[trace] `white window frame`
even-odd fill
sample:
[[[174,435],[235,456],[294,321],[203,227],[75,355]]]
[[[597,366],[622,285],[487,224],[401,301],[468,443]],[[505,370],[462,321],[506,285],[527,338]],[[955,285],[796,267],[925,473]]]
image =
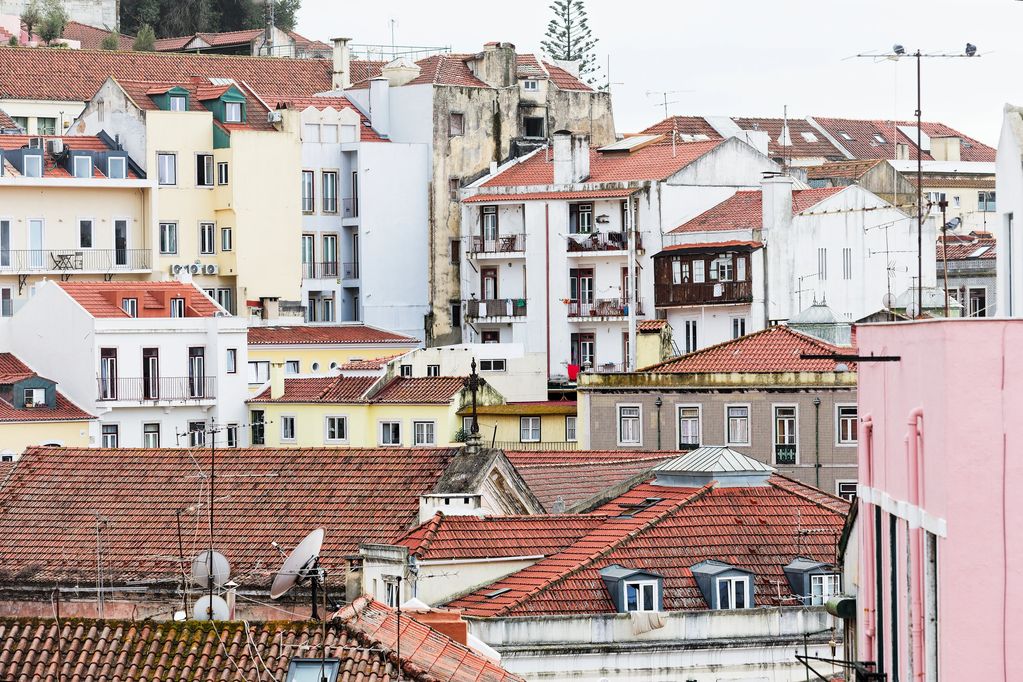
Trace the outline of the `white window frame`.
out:
[[[752,608],[751,599],[751,576],[723,576],[715,579],[714,586],[714,601],[716,610],[739,610]],[[734,606],[722,607],[720,601],[720,583],[723,581],[729,583],[729,603],[734,605],[737,585],[742,582],[745,586],[744,591],[744,606],[739,609]]]
[[[809,604],[818,606],[826,604],[828,600],[836,595],[841,594],[841,575],[837,573],[810,574],[810,583]],[[819,596],[815,593],[814,586],[818,582],[821,586],[821,592]],[[828,592],[827,587],[830,585],[832,589]]]
[[[731,332],[733,341],[746,335],[746,326],[747,318],[744,316],[731,317]]]
[[[295,414],[280,415],[281,428],[280,433],[280,441],[290,443],[296,442],[297,438],[297,419]],[[288,434],[288,426],[290,422],[290,437]]]
[[[225,123],[243,123],[243,103],[239,102],[229,102],[225,102],[224,115]]]
[[[157,152],[158,184],[162,186],[172,186],[177,185],[177,154],[173,152]],[[164,159],[169,159],[169,164],[166,169],[168,173],[164,174]]]
[[[339,173],[335,170],[323,170],[321,173],[321,203],[322,212],[326,214],[334,214],[338,213],[339,202],[338,201]],[[333,178],[332,184],[328,182],[328,178]]]
[[[642,447],[643,441],[643,411],[641,403],[618,403],[615,405],[616,427],[617,445],[621,447]],[[635,417],[629,417],[629,419],[637,419],[637,428],[636,439],[628,441],[623,440],[622,427],[622,408],[627,409],[636,408],[639,414]]]
[[[233,250],[233,231],[231,227],[222,227],[220,231],[221,233],[221,252],[229,252]]]
[[[427,367],[426,377],[440,377],[440,364],[428,364]]]
[[[158,226],[158,235],[160,255],[176,255],[178,252],[178,226],[177,222],[169,221],[161,221]],[[165,249],[165,243],[173,241],[173,250]],[[166,233],[171,235],[172,239],[166,241],[165,236],[165,228],[167,228]]]
[[[519,433],[519,442],[524,443],[541,442],[542,438],[542,420],[540,416],[520,416]],[[535,429],[532,427],[535,422]],[[533,437],[534,430],[536,435]]]
[[[237,373],[237,357],[238,353],[236,348],[226,348],[225,365],[226,373],[231,374]]]
[[[724,415],[725,439],[726,445],[733,446],[742,446],[749,447],[751,444],[751,403],[726,403],[724,406]],[[746,441],[735,441],[731,440],[731,434],[729,408],[739,408],[741,407],[746,408]]]
[[[196,172],[196,186],[202,188],[211,188],[215,186],[214,161],[214,157],[212,153],[204,152],[200,152],[195,154]],[[201,171],[202,178],[199,177]]]
[[[170,299],[169,304],[170,317],[175,318],[182,318],[186,316],[185,313],[186,308],[185,303],[185,299],[181,297],[174,297]]]
[[[23,163],[24,177],[33,178],[41,178],[43,174],[43,158],[41,154],[27,154],[23,156]],[[30,162],[32,164],[32,168],[30,172]]]
[[[479,362],[479,371],[498,372],[505,372],[507,369],[507,363],[505,359],[499,359],[494,358],[490,359],[481,359]]]
[[[578,422],[577,415],[566,415],[565,420],[565,424],[566,442],[578,442]]]
[[[857,410],[856,420],[858,421],[858,407],[856,403],[836,403],[834,407],[835,441],[834,445],[837,447],[853,448],[858,447],[858,439],[853,441],[843,441],[841,434],[842,430],[841,425],[841,408],[847,408],[851,407]],[[858,424],[857,425],[857,435],[858,433]]]
[[[142,443],[143,447],[148,449],[153,448],[159,448],[162,434],[162,426],[161,422],[143,422],[142,437]],[[155,433],[156,439],[156,445],[150,444],[147,437]],[[156,432],[148,431],[147,428],[151,426],[156,426]]]
[[[199,223],[199,251],[201,255],[214,255],[216,252],[216,226],[214,222],[208,222],[204,221]]]
[[[772,460],[775,460],[775,447],[777,443],[777,414],[776,412],[778,408],[794,408],[793,422],[795,431],[794,430],[795,461],[795,465],[800,465],[800,453],[799,434],[800,412],[798,403],[771,403],[771,410],[772,431],[771,440],[771,452]]]
[[[96,219],[89,217],[81,217],[77,219],[78,229],[78,233],[79,249],[88,249],[95,248],[96,239],[95,241],[96,232],[95,229],[96,223]],[[82,225],[85,221],[89,223],[89,245],[87,246],[82,243]]]
[[[239,447],[239,425],[236,423],[229,423],[226,428],[225,433],[225,443],[227,448],[235,448]]]
[[[187,97],[183,95],[168,95],[168,111],[187,111]]]
[[[220,186],[225,186],[229,185],[229,163],[225,161],[217,162],[217,184]]]
[[[93,159],[89,156],[77,155],[72,157],[72,162],[73,176],[76,178],[83,178],[87,179],[93,177]],[[88,165],[85,174],[80,174],[79,169],[79,163],[82,162]]]
[[[206,443],[206,425],[204,421],[197,420],[187,421],[187,431],[189,447],[204,447]],[[195,429],[192,427],[199,424],[201,428]]]
[[[101,438],[101,448],[119,448],[120,423],[101,423],[101,428],[100,432]],[[112,445],[107,444],[108,440],[107,439],[108,435],[112,435],[114,440]],[[113,434],[108,434],[104,432],[108,427],[113,429]]]
[[[270,366],[270,362],[265,360],[251,360],[247,362],[249,382],[250,385],[260,385],[269,381]],[[265,374],[259,371],[265,367]],[[266,378],[259,379],[262,373]]]
[[[315,171],[304,169],[301,172],[301,212],[307,214],[311,214],[315,212]]]
[[[402,447],[402,422],[399,420],[380,420],[378,423],[377,434],[378,432],[378,443],[380,447]],[[394,426],[397,425],[397,442],[384,443],[384,430],[385,426]]]
[[[987,311],[990,306],[987,302],[989,300],[988,293],[988,287],[985,285],[966,285],[965,288],[964,302],[965,314],[966,317],[989,317]],[[983,290],[984,294],[984,298],[986,305],[984,309],[977,312],[985,314],[981,315],[974,315],[971,309],[972,303],[972,292],[977,290]]]
[[[127,313],[131,318],[138,318],[138,299],[134,297],[127,297],[122,299],[121,305],[122,310]]]
[[[622,588],[622,604],[624,612],[657,612],[658,601],[658,581],[654,580],[629,580],[623,581]],[[630,586],[637,586],[637,608],[633,610],[629,608],[628,599],[628,591]],[[643,588],[647,586],[653,586],[653,603],[649,605],[645,604],[644,592]]]
[[[702,424],[702,404],[696,403],[688,403],[686,404],[677,404],[675,411],[676,417],[675,421],[676,429],[676,442],[679,448],[682,449],[681,432],[681,412],[685,409],[691,409],[695,408],[697,411],[697,426],[698,434],[696,446],[698,447],[702,445],[703,435],[704,432]]]
[[[284,376],[295,376],[301,373],[301,360],[285,360],[284,367]]]
[[[32,408],[46,405],[46,392],[45,388],[26,388],[24,391],[24,400],[26,407]],[[37,397],[40,393],[42,396],[42,400],[38,402]]]
[[[413,376],[412,365],[410,364],[401,364],[399,367],[399,373],[400,377],[408,378]]]
[[[531,92],[539,92],[539,81],[534,79],[525,79],[523,82],[523,90]]]
[[[338,444],[349,442],[349,430],[348,417],[345,415],[328,415],[324,417],[324,439],[325,443]],[[342,426],[343,437],[331,437],[331,420],[338,420]]]
[[[430,420],[415,420],[413,423],[413,445],[416,447],[428,447],[437,445],[437,430],[436,421]],[[420,439],[420,427],[429,427],[428,433],[424,432],[424,438]],[[428,434],[429,439],[425,438]]]

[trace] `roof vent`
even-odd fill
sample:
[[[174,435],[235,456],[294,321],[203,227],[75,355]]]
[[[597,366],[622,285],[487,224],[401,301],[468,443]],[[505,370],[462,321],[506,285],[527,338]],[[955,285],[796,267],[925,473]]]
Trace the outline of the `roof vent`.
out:
[[[749,487],[766,486],[768,477],[775,472],[774,468],[762,462],[723,446],[703,446],[684,455],[668,460],[654,469],[655,479],[654,484],[669,487],[701,487],[713,482],[720,487]]]

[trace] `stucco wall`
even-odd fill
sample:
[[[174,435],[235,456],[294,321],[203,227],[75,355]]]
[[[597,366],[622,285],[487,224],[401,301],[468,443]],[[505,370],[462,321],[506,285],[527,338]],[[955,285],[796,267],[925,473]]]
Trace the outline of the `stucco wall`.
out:
[[[74,422],[0,422],[0,453],[21,453],[27,447],[53,443],[57,443],[65,447],[89,447],[89,423],[84,420]]]
[[[67,14],[69,19],[92,26],[108,28],[112,29],[118,24],[117,13],[117,4],[115,0],[62,0],[62,4]],[[31,0],[0,0],[0,14],[20,15],[29,4]]]

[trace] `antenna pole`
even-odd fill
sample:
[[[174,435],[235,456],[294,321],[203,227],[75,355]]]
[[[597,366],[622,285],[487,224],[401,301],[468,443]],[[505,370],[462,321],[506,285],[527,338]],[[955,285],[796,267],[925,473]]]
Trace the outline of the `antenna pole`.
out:
[[[319,571],[318,559],[313,568],[313,575],[311,581],[311,617],[314,621],[319,619],[317,603],[318,599],[317,590]]]
[[[922,270],[923,255],[922,246],[923,217],[922,196],[922,134],[921,127],[922,123],[921,98],[921,52],[918,48],[915,54],[917,71],[917,106],[916,110],[917,128],[917,197],[918,219],[918,244],[917,313],[916,317],[922,317],[923,313],[922,302],[923,297]]]
[[[397,679],[399,682],[403,681],[400,644],[401,644],[401,584],[402,578],[399,574],[397,577],[397,586],[396,591],[397,595],[396,614],[396,646],[398,670],[397,671]]]
[[[215,472],[215,453],[216,431],[212,424],[210,429],[211,443],[210,481],[209,492],[209,524],[210,544],[208,560],[209,560],[209,601],[208,608],[209,620],[213,621],[214,607],[213,603],[214,593],[214,496]]]
[[[183,602],[183,607],[187,619],[188,607],[188,587],[183,564],[184,560],[183,546],[181,524],[181,515],[184,510],[180,509],[176,511],[178,549],[179,547],[179,569],[182,575],[181,585]]]

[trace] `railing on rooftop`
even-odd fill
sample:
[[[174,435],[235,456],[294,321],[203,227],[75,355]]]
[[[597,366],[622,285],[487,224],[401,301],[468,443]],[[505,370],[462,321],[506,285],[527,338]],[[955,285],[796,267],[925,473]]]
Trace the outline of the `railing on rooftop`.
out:
[[[147,249],[72,249],[61,249],[0,250],[0,273],[56,272],[65,273],[82,273],[87,272],[104,273],[122,270],[128,271],[147,270],[151,269],[151,252]]]
[[[140,402],[166,400],[207,400],[216,398],[216,376],[201,376],[199,377],[119,377],[115,378],[97,377],[98,401],[119,401]]]

